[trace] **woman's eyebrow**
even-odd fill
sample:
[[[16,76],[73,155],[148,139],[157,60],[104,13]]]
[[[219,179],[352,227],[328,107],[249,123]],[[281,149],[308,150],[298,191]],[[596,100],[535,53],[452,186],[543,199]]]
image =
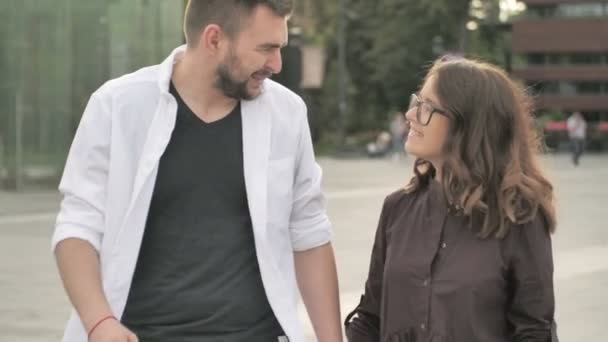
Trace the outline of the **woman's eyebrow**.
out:
[[[435,106],[438,106],[438,103],[435,101],[423,95],[421,94],[423,93],[418,93],[418,96],[422,101],[427,102]]]

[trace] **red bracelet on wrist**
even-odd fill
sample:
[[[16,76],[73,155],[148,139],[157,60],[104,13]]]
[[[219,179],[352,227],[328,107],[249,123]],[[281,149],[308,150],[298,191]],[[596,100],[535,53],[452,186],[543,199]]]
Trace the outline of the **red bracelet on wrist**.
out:
[[[107,320],[109,319],[113,319],[116,320],[116,318],[112,315],[108,315],[110,316],[106,316],[101,319],[92,327],[88,333],[88,338],[90,338],[95,329],[102,323]]]

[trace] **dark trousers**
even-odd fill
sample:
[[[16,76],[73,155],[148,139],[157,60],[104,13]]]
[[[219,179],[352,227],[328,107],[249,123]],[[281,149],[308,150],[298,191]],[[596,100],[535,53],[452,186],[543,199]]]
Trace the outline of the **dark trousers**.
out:
[[[584,139],[573,138],[571,141],[572,158],[574,165],[579,165],[579,161],[582,154],[583,154],[584,148]]]

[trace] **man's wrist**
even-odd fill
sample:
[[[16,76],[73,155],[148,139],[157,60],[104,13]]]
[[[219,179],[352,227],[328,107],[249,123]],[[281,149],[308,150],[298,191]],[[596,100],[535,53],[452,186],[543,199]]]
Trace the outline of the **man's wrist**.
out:
[[[113,315],[105,315],[97,320],[88,331],[87,334],[88,338],[90,338],[93,333],[99,326],[107,321],[112,320],[116,320],[117,322],[117,318]]]

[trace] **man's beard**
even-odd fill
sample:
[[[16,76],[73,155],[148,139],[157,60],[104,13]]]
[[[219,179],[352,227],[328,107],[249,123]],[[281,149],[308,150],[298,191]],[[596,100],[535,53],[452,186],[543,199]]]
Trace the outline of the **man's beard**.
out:
[[[247,88],[250,77],[242,81],[233,76],[232,70],[237,70],[240,64],[238,60],[234,55],[230,55],[227,61],[220,63],[216,71],[217,77],[215,87],[222,91],[225,96],[238,100],[250,100],[258,96],[260,94],[252,94]],[[273,73],[267,69],[263,69],[255,72],[253,75],[263,77],[270,77]]]
[[[230,68],[227,64],[223,63],[218,66],[217,72],[217,76],[216,87],[222,91],[225,96],[238,100],[249,100],[254,99],[255,95],[249,93],[247,89],[248,79],[244,81],[237,80],[230,72]]]

